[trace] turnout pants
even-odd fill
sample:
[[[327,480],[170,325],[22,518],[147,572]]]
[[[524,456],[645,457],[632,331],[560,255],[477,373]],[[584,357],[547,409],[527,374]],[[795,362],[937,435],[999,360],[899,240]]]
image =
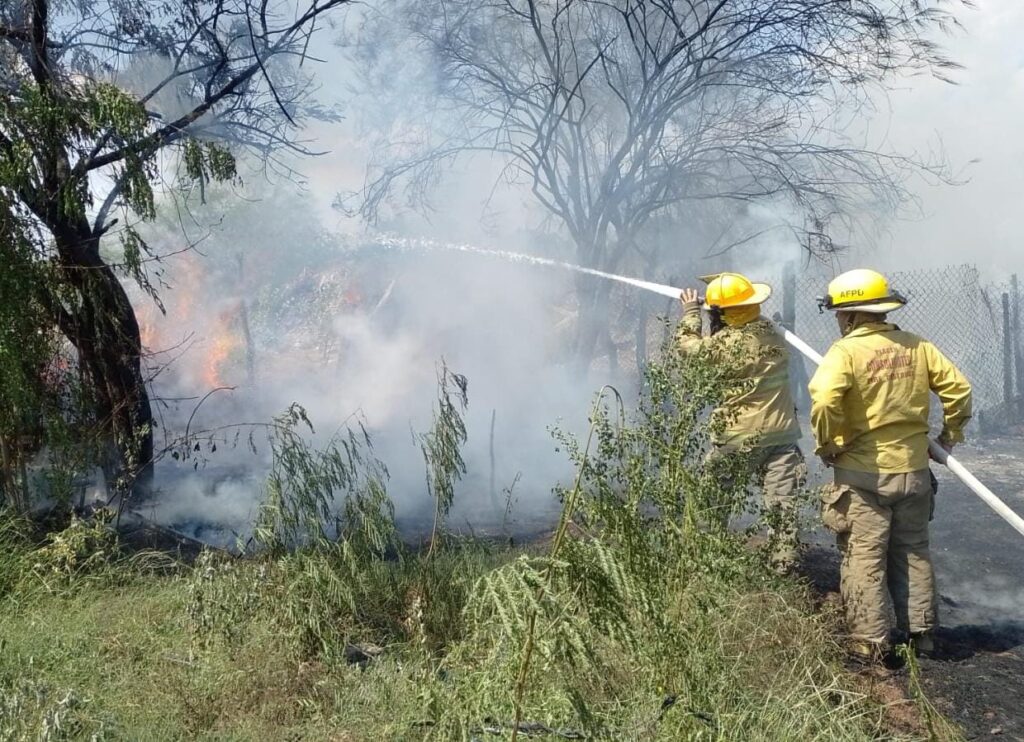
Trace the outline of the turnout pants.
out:
[[[883,644],[887,642],[890,627],[887,598],[891,603],[899,630],[914,633],[929,631],[937,626],[937,598],[933,569],[930,557],[928,527],[934,493],[929,470],[895,474],[866,473],[836,468],[834,476],[835,485],[824,490],[822,517],[825,525],[837,534],[837,544],[842,555],[841,590],[849,632],[852,639]]]
[[[764,509],[773,542],[772,561],[779,566],[787,566],[796,560],[799,542],[797,526],[797,497],[800,489],[806,485],[807,469],[802,452],[796,444],[784,444],[775,446],[755,447],[751,454],[750,465],[754,471],[753,484],[762,488]],[[728,448],[723,447],[712,452],[710,456],[715,457],[728,453]]]
[[[763,492],[763,502],[772,526],[772,537],[775,543],[772,555],[773,562],[781,566],[788,565],[796,560],[799,541],[797,526],[797,494],[806,483],[807,467],[800,448],[795,444],[761,448],[763,453],[757,457],[757,476]]]

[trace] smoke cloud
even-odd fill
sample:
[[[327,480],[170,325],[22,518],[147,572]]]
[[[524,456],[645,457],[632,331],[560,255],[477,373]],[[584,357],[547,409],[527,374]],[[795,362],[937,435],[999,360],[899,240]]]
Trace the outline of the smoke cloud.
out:
[[[317,430],[314,441],[321,445],[333,434],[362,420],[373,438],[376,455],[386,464],[400,523],[414,536],[429,526],[432,509],[417,435],[431,428],[439,362],[469,378],[468,441],[463,451],[468,471],[457,489],[451,525],[462,530],[535,529],[550,522],[554,500],[551,488],[572,473],[568,459],[557,450],[549,428],[554,425],[577,434],[585,424],[594,389],[616,377],[606,374],[585,378],[573,371],[567,350],[572,312],[572,274],[503,262],[490,256],[392,250],[374,245],[373,239],[316,226],[317,211],[290,195],[292,183],[254,190],[250,198],[227,208],[221,193],[210,192],[207,205],[192,208],[193,233],[203,235],[195,250],[168,259],[164,317],[142,296],[137,297],[147,346],[156,351],[149,362],[158,372],[154,381],[163,441],[173,441],[187,429],[205,441],[204,431],[215,431],[216,451],[205,442],[185,458],[165,455],[157,466],[159,493],[137,507],[141,515],[209,541],[230,545],[248,533],[257,509],[269,463],[265,432],[246,424],[266,422],[295,402],[305,407]],[[164,254],[178,253],[186,239],[158,229],[153,241]],[[501,244],[530,248],[520,233]],[[507,499],[516,506],[506,515]]]
[[[238,387],[207,399],[191,422],[196,429],[268,420],[295,400],[307,407],[322,439],[361,413],[390,472],[400,517],[415,525],[431,508],[415,433],[429,429],[439,359],[469,378],[467,474],[458,489],[453,523],[492,526],[503,519],[505,489],[515,483],[516,518],[542,520],[553,504],[549,489],[569,472],[547,429],[560,421],[570,431],[582,430],[593,393],[602,383],[636,384],[599,368],[584,378],[575,374],[565,352],[574,315],[573,276],[553,269],[502,263],[492,258],[434,253],[396,255],[359,248],[366,226],[335,208],[338,194],[359,191],[373,156],[368,131],[389,117],[427,76],[412,72],[421,62],[393,49],[391,90],[359,90],[350,53],[325,33],[315,40],[311,55],[327,60],[332,76],[323,76],[320,98],[341,104],[348,117],[339,123],[313,122],[303,135],[326,155],[295,163],[304,181],[263,186],[257,170],[245,170],[244,201],[231,216],[214,199],[190,216],[209,234],[195,257],[168,263],[168,318],[160,320],[159,347],[175,346],[176,361],[154,381],[157,395],[170,400],[162,409],[165,431],[182,431],[200,397],[218,384]],[[921,211],[889,223],[880,243],[866,239],[834,264],[817,266],[824,279],[834,270],[866,262],[889,271],[945,262],[974,261],[990,272],[1022,269],[1015,204],[1024,188],[1024,144],[1015,130],[1024,116],[1024,61],[1015,31],[1024,25],[1024,8],[1012,0],[993,1],[963,15],[969,34],[957,33],[946,41],[952,57],[965,65],[956,87],[924,77],[911,80],[881,103],[869,126],[872,137],[893,150],[924,152],[941,146],[966,185],[912,184]],[[501,161],[477,156],[442,174],[433,193],[431,213],[393,204],[377,226],[407,236],[473,244],[572,261],[567,239],[547,221],[525,184],[503,180]],[[265,445],[255,455],[243,444],[221,448],[196,472],[193,461],[162,460],[159,478],[170,496],[153,499],[149,512],[164,523],[217,522],[228,532],[243,532],[253,513],[267,464]],[[694,284],[696,274],[733,267],[757,276],[778,275],[780,263],[803,256],[801,245],[784,225],[800,218],[770,204],[747,210],[735,236],[764,231],[760,237],[719,255],[709,227],[670,223],[664,229],[678,249],[650,276],[637,264],[623,268],[640,278]],[[275,312],[249,318],[255,349],[254,378],[248,378],[246,341],[238,320],[238,306],[276,306]],[[164,231],[157,240],[166,254],[181,248],[181,240]],[[659,300],[647,305],[653,316],[668,306]],[[245,255],[241,270],[224,256]]]

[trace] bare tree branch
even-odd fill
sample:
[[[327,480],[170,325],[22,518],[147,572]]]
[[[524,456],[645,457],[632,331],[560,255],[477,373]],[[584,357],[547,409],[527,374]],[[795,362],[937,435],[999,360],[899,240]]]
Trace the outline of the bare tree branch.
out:
[[[907,0],[880,3],[825,0],[556,0],[544,3],[530,0],[400,2],[396,16],[381,16],[381,24],[404,23],[413,46],[439,75],[435,86],[424,84],[425,105],[432,119],[452,122],[445,135],[410,156],[401,117],[383,132],[384,153],[368,176],[361,212],[370,219],[401,183],[416,200],[447,161],[488,148],[508,160],[501,176],[518,171],[541,205],[565,225],[582,264],[613,271],[630,252],[654,254],[639,238],[650,221],[687,204],[781,202],[820,225],[825,215],[851,214],[869,202],[893,209],[908,198],[903,180],[915,172],[945,177],[942,165],[851,145],[831,120],[837,111],[854,109],[897,73],[929,72],[940,76],[955,67],[928,36],[955,21],[950,11]]]

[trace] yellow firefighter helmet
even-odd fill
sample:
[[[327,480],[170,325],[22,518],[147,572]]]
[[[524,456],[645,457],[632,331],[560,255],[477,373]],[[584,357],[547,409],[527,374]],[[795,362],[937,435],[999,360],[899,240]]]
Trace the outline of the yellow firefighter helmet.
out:
[[[881,273],[867,269],[855,269],[839,275],[829,283],[826,296],[818,298],[820,310],[829,309],[835,311],[855,311],[882,314],[901,308],[906,304],[906,299],[897,292],[891,289],[887,280]]]
[[[771,288],[768,284],[751,282],[747,277],[736,273],[720,273],[713,277],[708,283],[705,295],[704,309],[716,308],[721,309],[761,304],[771,296]]]

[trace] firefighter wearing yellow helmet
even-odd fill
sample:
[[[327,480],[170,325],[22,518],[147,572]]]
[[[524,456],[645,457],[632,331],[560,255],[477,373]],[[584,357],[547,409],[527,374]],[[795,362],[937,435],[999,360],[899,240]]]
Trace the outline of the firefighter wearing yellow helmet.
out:
[[[971,386],[962,374],[933,344],[886,321],[886,315],[907,303],[880,273],[864,269],[846,272],[833,280],[818,306],[835,312],[842,337],[832,345],[808,386],[812,400],[811,423],[817,446],[816,451],[834,470],[834,485],[823,490],[822,518],[835,534],[842,555],[841,590],[853,650],[858,656],[881,658],[889,651],[888,593],[900,632],[909,634],[918,651],[929,652],[938,618],[933,568],[930,557],[928,528],[935,488],[928,468],[929,394],[935,391],[941,402],[945,421],[938,440],[948,451],[961,440],[971,413]]]
[[[783,339],[770,321],[760,315],[760,305],[772,295],[770,285],[753,282],[738,273],[722,273],[704,278],[707,285],[703,307],[712,315],[712,335],[702,336],[701,306],[696,290],[686,288],[681,295],[684,311],[677,333],[677,341],[685,353],[706,346],[714,357],[719,357],[745,382],[723,400],[722,410],[726,428],[715,439],[716,454],[740,450],[753,446],[752,460],[767,509],[776,511],[782,524],[772,538],[777,544],[772,556],[779,569],[789,568],[797,557],[796,496],[806,480],[805,460],[797,444],[801,435],[789,384],[789,355]]]

